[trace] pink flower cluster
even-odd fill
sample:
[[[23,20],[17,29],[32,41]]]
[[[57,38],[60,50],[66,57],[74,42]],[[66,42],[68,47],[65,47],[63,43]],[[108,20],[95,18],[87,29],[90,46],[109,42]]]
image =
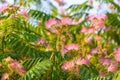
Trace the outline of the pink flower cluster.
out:
[[[120,62],[120,46],[118,46],[115,51],[115,55],[114,56],[116,61]]]
[[[61,69],[64,70],[72,71],[73,70],[77,68],[75,67],[79,67],[77,66],[84,64],[88,66],[89,66],[90,63],[88,59],[84,58],[85,59],[78,58],[76,59],[74,59],[70,61],[66,61],[66,62],[62,64]]]
[[[43,38],[39,39],[38,39],[36,43],[37,45],[44,44],[42,45],[46,46],[46,40]]]
[[[8,8],[8,5],[7,4],[3,4],[1,8],[0,6],[0,12],[2,12]]]
[[[56,27],[59,27],[67,25],[76,25],[82,22],[83,20],[83,18],[81,18],[77,21],[73,21],[71,18],[67,17],[65,17],[61,18],[60,20],[58,20],[54,18],[49,19],[45,24],[46,28],[50,30],[51,32],[56,33],[57,30]]]
[[[56,1],[60,6],[64,6],[66,3],[62,0],[53,0]]]
[[[83,27],[80,31],[80,32],[88,34],[90,34],[94,32],[94,28],[92,27],[87,28],[89,27]]]
[[[108,68],[108,72],[112,72],[115,73],[117,71],[118,65],[117,63],[111,63]]]
[[[9,74],[7,73],[3,73],[1,79],[2,80],[7,80],[9,78]]]
[[[110,65],[111,64],[111,60],[106,58],[101,57],[100,60],[103,66],[104,65]]]
[[[105,21],[107,17],[105,14],[101,14],[97,15],[95,14],[90,15],[88,16],[88,20],[91,20],[93,23],[94,28],[97,29],[102,28],[104,25]]]
[[[49,19],[45,24],[46,28],[50,30],[52,33],[58,33],[57,27],[60,27],[66,25],[70,25],[72,22],[73,21],[69,18],[67,17],[65,17],[63,18],[59,20],[58,20],[54,18]]]
[[[13,62],[9,64],[10,69],[15,70],[20,76],[24,76],[26,72],[24,68],[21,64],[16,61]]]
[[[8,63],[8,67],[12,70],[16,72],[21,76],[24,76],[26,72],[24,68],[19,62],[15,60],[10,57],[8,57],[4,60]]]
[[[24,16],[26,18],[28,18],[28,16],[27,12],[23,9],[18,13]]]
[[[71,50],[78,50],[79,49],[79,45],[77,44],[72,43],[70,44],[69,44],[63,47],[65,48],[63,49],[61,55],[64,56],[64,54],[70,51]]]

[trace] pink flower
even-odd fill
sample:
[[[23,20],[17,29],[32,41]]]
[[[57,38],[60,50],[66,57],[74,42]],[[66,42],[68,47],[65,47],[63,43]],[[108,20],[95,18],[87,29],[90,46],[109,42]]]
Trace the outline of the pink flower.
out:
[[[90,34],[94,32],[94,28],[92,27],[88,28],[84,27],[79,31],[81,32]]]
[[[104,65],[110,65],[111,62],[110,59],[102,58],[100,58],[101,63]]]
[[[75,65],[74,61],[68,61],[64,63],[63,64],[61,67],[63,70],[67,70],[71,71],[74,67]]]
[[[72,50],[78,50],[79,46],[80,45],[76,44],[71,43],[73,44],[69,44],[64,47],[67,51]]]
[[[56,33],[57,35],[58,31],[58,30],[54,28],[52,28],[49,30],[53,33]]]
[[[107,18],[106,14],[100,14],[96,17],[99,19],[105,20]]]
[[[87,54],[85,58],[89,60],[92,56],[91,54]]]
[[[79,58],[74,62],[78,65],[83,65],[81,64],[89,65],[90,63],[88,59],[81,59]]]
[[[94,49],[90,49],[92,50],[89,52],[93,54],[98,53],[98,49],[96,48],[92,48]]]
[[[92,20],[96,18],[98,16],[95,14],[92,14],[88,15],[88,19],[87,17],[88,20]]]
[[[114,56],[116,61],[120,62],[120,47],[119,45],[115,51],[115,55]]]
[[[87,33],[88,32],[88,28],[84,27],[80,30],[80,32]]]
[[[52,18],[48,20],[45,24],[46,28],[49,28],[54,25],[57,24],[57,20],[54,18]]]
[[[27,18],[28,16],[27,12],[23,9],[18,13],[20,14]]]
[[[12,69],[16,69],[18,64],[20,64],[16,61],[15,61],[11,63],[10,62],[9,67]]]
[[[41,44],[46,45],[46,40],[43,38],[37,40],[37,45]]]
[[[1,80],[7,80],[9,78],[9,74],[7,73],[3,73],[5,74],[2,74]]]
[[[104,20],[108,17],[104,14],[95,15],[97,14],[92,14],[88,16],[88,20],[99,20],[100,19]]]
[[[66,3],[61,0],[55,0],[60,6],[64,6]]]
[[[89,34],[94,32],[94,28],[93,27],[89,27],[91,28],[88,28],[88,32],[86,33],[90,33]]]
[[[108,72],[116,72],[118,65],[115,63],[111,63],[109,67],[108,68]]]
[[[72,24],[72,19],[71,19],[67,17],[63,18],[61,20],[61,25],[68,25]]]
[[[8,8],[8,5],[7,4],[3,4],[1,8],[0,7],[0,12],[2,12]]]
[[[24,68],[21,64],[18,64],[16,70],[16,71],[20,76],[24,76],[26,72]]]
[[[89,44],[91,44],[91,39],[89,38],[85,38],[85,42]]]
[[[20,76],[24,76],[26,72],[24,68],[21,64],[16,61],[15,61],[11,63],[10,62],[9,66],[11,69],[16,71]]]

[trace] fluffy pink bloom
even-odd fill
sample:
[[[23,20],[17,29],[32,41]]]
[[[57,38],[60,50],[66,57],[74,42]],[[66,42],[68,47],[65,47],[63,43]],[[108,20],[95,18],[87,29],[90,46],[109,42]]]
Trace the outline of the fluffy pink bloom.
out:
[[[107,18],[106,14],[100,14],[96,17],[99,19],[105,20]]]
[[[92,27],[88,28],[87,34],[88,33],[90,34],[94,32],[94,28]]]
[[[8,5],[7,4],[3,4],[1,8],[0,6],[0,12],[1,12],[7,9],[8,7]]]
[[[74,68],[75,64],[74,61],[68,61],[64,63],[63,64],[61,67],[61,69],[66,70],[70,70],[70,71]]]
[[[60,6],[64,6],[66,3],[64,1],[60,0],[55,0]]]
[[[115,63],[111,63],[109,67],[108,68],[108,72],[116,72],[118,65]]]
[[[97,14],[92,14],[88,16],[88,20],[95,20],[95,19],[99,20],[100,19],[104,20],[108,17],[104,14],[95,15]]]
[[[21,64],[18,64],[16,70],[16,71],[20,76],[24,76],[26,72],[24,68]]]
[[[85,42],[89,44],[91,44],[91,39],[89,38],[85,38]]]
[[[21,64],[16,61],[15,61],[11,63],[10,62],[9,66],[11,69],[16,71],[20,76],[24,76],[26,72],[24,68]]]
[[[54,25],[57,24],[57,20],[54,18],[52,18],[48,20],[45,24],[46,28],[49,28]]]
[[[88,20],[92,20],[93,22],[93,26],[95,26],[95,29],[98,29],[103,27],[106,19],[108,17],[104,14],[103,14],[95,15],[97,14],[93,14],[88,16]]]
[[[28,16],[27,12],[23,9],[18,13],[26,17],[28,17]]]
[[[92,50],[89,52],[93,54],[98,53],[98,49],[96,48],[92,48],[94,49],[90,49]]]
[[[16,61],[15,61],[11,63],[10,62],[9,67],[12,69],[16,69],[18,64],[20,64]]]
[[[79,59],[76,59],[75,63],[78,65],[83,65],[81,64],[89,65],[90,63],[88,59],[83,59],[77,58]]]
[[[87,54],[85,58],[89,60],[92,56],[91,54]]]
[[[97,16],[96,14],[95,14],[92,14],[88,15],[88,20],[92,20],[98,17]]]
[[[84,27],[80,30],[80,32],[87,33],[88,32],[88,28]]]
[[[5,74],[2,74],[1,80],[7,80],[8,77],[9,79],[9,74],[7,73],[3,73]]]
[[[114,56],[116,61],[120,62],[120,47],[119,45],[115,51],[115,55]]]
[[[69,44],[64,47],[65,49],[69,51],[70,50],[78,50],[79,46],[78,44],[75,44],[71,43],[73,44]]]
[[[84,27],[79,31],[81,32],[90,34],[94,32],[94,28],[92,27],[88,28]]]
[[[57,35],[58,31],[58,30],[54,28],[52,28],[49,30],[53,33],[56,33]]]
[[[37,40],[37,45],[41,44],[46,45],[46,40],[43,38]]]
[[[110,65],[111,62],[110,59],[104,58],[100,58],[101,63],[104,65]]]
[[[101,29],[104,25],[105,21],[104,23],[104,20],[101,20],[97,21],[99,20],[94,20],[94,23],[93,23],[95,27],[95,29]]]
[[[61,25],[68,25],[72,24],[72,19],[67,17],[65,17],[61,19]]]

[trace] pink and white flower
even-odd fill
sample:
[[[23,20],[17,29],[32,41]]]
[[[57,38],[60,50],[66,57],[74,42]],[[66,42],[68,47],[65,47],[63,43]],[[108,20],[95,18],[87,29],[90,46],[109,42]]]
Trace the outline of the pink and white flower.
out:
[[[67,17],[65,17],[61,19],[61,25],[71,25],[72,23],[72,19]]]
[[[65,70],[69,70],[70,71],[74,68],[75,64],[73,60],[72,61],[68,61],[64,63],[63,64],[61,67],[61,69]]]
[[[120,62],[120,47],[119,45],[115,51],[115,55],[114,56],[116,61]]]
[[[108,72],[113,72],[113,73],[117,71],[117,67],[118,67],[117,63],[111,63],[109,67],[108,68]]]
[[[111,64],[111,60],[106,58],[102,58],[104,57],[100,58],[101,63],[104,65],[110,65]]]
[[[37,40],[37,45],[41,44],[46,45],[46,40],[43,38]]]
[[[7,73],[3,73],[5,74],[2,74],[1,80],[7,80],[9,78],[9,74]]]
[[[47,29],[52,28],[50,27],[57,24],[57,20],[54,18],[52,18],[48,20],[45,24],[46,28],[49,28]]]
[[[72,43],[73,44],[69,44],[64,47],[67,51],[72,50],[78,50],[79,46],[80,45],[76,44]]]
[[[28,18],[28,14],[27,13],[23,8],[19,13],[20,14],[27,18]]]
[[[1,8],[0,6],[0,12],[2,12],[8,8],[8,5],[7,4],[3,4]]]
[[[81,65],[84,64],[88,66],[90,63],[88,59],[83,59],[78,58],[78,60],[77,58],[75,62],[77,65]]]
[[[92,48],[90,52],[92,54],[98,53],[98,49],[96,48]]]

